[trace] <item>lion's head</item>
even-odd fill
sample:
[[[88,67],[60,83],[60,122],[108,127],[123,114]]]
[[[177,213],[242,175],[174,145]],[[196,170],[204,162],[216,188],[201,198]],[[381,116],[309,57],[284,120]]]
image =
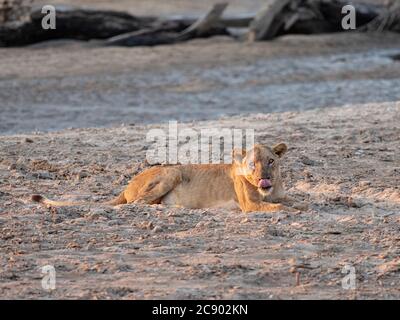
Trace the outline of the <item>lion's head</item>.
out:
[[[240,149],[235,149],[233,152],[233,158],[234,162],[237,167],[236,174],[244,176],[248,182],[257,187],[259,192],[264,196],[271,194],[277,184],[281,182],[280,165],[281,158],[287,152],[287,147],[285,143],[280,143],[271,148],[260,145],[256,145],[251,149],[247,151]]]

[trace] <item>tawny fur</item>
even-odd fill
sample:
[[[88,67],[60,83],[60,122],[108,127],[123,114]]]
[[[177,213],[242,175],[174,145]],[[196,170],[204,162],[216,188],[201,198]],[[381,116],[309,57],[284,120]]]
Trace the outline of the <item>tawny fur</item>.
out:
[[[257,145],[247,152],[242,150],[233,150],[233,164],[184,165],[160,166],[152,167],[135,176],[123,192],[116,199],[102,204],[113,205],[119,205],[128,203],[161,204],[191,208],[210,208],[214,207],[239,208],[244,212],[259,211],[271,212],[280,211],[296,212],[300,210],[307,210],[307,204],[296,201],[285,194],[280,173],[280,162],[282,157],[287,150],[287,146],[282,143],[271,148]],[[31,200],[52,206],[65,206],[86,204],[83,202],[62,202],[49,200],[39,195],[34,195]],[[258,187],[259,179],[265,179],[265,175],[272,181],[272,188],[266,192]]]

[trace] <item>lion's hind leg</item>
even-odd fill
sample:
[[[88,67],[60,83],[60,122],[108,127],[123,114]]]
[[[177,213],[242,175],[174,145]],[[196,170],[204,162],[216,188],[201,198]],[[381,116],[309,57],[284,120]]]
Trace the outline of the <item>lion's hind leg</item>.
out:
[[[182,175],[180,171],[176,169],[172,168],[163,168],[162,172],[157,175],[151,175],[148,180],[146,180],[138,190],[136,197],[130,202],[149,204],[155,204],[160,203],[162,199],[165,195],[176,187],[182,180]]]

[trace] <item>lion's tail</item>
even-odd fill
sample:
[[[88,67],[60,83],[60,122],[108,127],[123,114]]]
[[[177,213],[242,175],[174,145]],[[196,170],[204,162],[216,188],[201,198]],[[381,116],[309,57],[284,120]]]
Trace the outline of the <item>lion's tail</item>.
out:
[[[105,202],[103,203],[81,202],[56,201],[55,201],[48,199],[41,195],[32,195],[31,199],[34,203],[35,202],[51,206],[55,206],[59,207],[64,206],[72,206],[90,204],[98,204],[109,205],[114,206],[127,203],[127,201],[124,195],[123,191],[118,197],[110,201]]]

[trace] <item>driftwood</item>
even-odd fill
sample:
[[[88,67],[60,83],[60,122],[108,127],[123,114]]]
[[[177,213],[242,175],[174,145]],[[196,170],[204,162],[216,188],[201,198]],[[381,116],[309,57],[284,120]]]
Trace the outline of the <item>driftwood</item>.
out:
[[[270,3],[259,12],[251,24],[250,29],[248,35],[248,39],[251,41],[267,40],[275,37],[277,30],[276,23],[281,23],[284,21],[282,19],[278,20],[277,17],[281,15],[285,7],[293,1],[291,0],[277,0],[271,3]],[[275,24],[272,23],[275,21]]]
[[[219,20],[215,22],[215,27],[220,29],[225,28],[248,28],[248,27],[253,20],[255,16],[247,14],[249,15],[244,15],[240,17],[228,17],[222,16]],[[167,21],[171,22],[180,23],[180,24],[185,25],[188,27],[192,25],[198,21],[200,19],[188,18],[173,18]]]
[[[152,45],[166,44],[191,39],[197,37],[206,37],[216,35],[228,35],[227,27],[243,26],[252,19],[244,18],[219,20],[227,5],[225,2],[214,6],[205,17],[198,19],[181,19],[161,20],[154,17],[138,17],[122,12],[99,10],[75,9],[76,8],[63,9],[57,8],[56,23],[56,30],[44,30],[41,25],[43,15],[40,10],[32,10],[28,21],[15,21],[11,23],[0,24],[0,46],[21,46],[54,39],[74,39],[81,40],[104,39],[106,45],[119,45],[123,46]]]
[[[225,28],[218,25],[220,18],[228,4],[226,3],[220,3],[214,5],[212,9],[204,16],[182,30],[179,30],[178,26],[182,27],[183,23],[164,22],[164,24],[148,29],[135,32],[131,32],[113,37],[109,39],[105,42],[106,45],[131,46],[135,46],[144,45],[151,46],[165,44],[169,44],[184,41],[198,37],[206,37],[216,35],[228,34]]]
[[[107,39],[104,43],[104,45],[109,46],[125,46],[129,47],[136,46],[151,46],[167,44],[171,44],[177,41],[177,37],[178,33],[160,28],[155,28],[151,29],[146,29],[134,32],[130,32]]]
[[[207,37],[217,35],[227,35],[235,37],[229,28],[248,28],[247,39],[254,41],[268,40],[286,34],[311,34],[337,32],[343,32],[341,22],[343,18],[342,9],[348,2],[344,0],[275,0],[253,17],[226,18],[221,16],[228,5],[224,3],[216,4],[203,18],[197,19],[184,18],[163,20],[155,17],[138,17],[122,12],[73,8],[65,9],[57,7],[56,24],[56,29],[43,30],[41,23],[44,14],[39,10],[26,10],[26,5],[12,14],[9,7],[0,8],[0,46],[20,46],[48,40],[61,39],[70,39],[85,40],[100,39],[96,43],[106,45],[131,46],[150,46],[176,43],[199,37]],[[357,30],[382,31],[387,30],[400,32],[400,5],[397,1],[390,9],[377,5],[357,2],[353,4],[356,9]],[[28,3],[32,0],[7,0],[22,3]],[[20,21],[15,17],[21,17]]]
[[[214,6],[205,16],[197,21],[189,27],[181,32],[179,36],[182,39],[192,38],[196,36],[204,36],[210,33],[215,27],[227,6],[228,6],[228,3],[219,3]]]
[[[177,33],[181,33],[199,21],[199,19],[185,18],[175,18],[168,20],[160,21],[151,28],[146,29],[119,35],[109,39],[106,42],[107,45],[118,45],[125,46],[146,45],[153,46],[159,44],[166,44],[175,42],[178,35]],[[246,16],[244,17],[222,17],[217,21],[215,21],[215,26],[206,33],[202,33],[196,37],[205,37],[215,35],[230,35],[227,31],[228,28],[247,28],[254,17],[252,16]]]
[[[275,0],[259,12],[251,24],[246,38],[251,41],[269,40],[278,36],[286,34],[312,34],[336,32],[340,32],[344,31],[341,24],[343,18],[342,9],[347,3],[340,0]],[[362,26],[367,24],[380,15],[384,9],[383,6],[355,3],[357,26]]]
[[[27,21],[17,21],[0,25],[0,45],[7,46],[17,46],[35,43],[42,41],[63,38],[84,40],[97,39],[105,39],[123,33],[145,28],[152,24],[157,19],[149,17],[143,17],[139,18],[126,13],[121,12],[97,10],[75,9],[61,10],[57,8],[56,23],[56,30],[50,29],[46,30],[42,28],[41,23],[43,15],[40,10],[35,10],[30,13],[30,19]]]
[[[371,22],[364,26],[363,31],[371,31],[375,32],[390,31],[400,32],[400,3],[397,2],[392,4],[389,8],[376,17]]]

